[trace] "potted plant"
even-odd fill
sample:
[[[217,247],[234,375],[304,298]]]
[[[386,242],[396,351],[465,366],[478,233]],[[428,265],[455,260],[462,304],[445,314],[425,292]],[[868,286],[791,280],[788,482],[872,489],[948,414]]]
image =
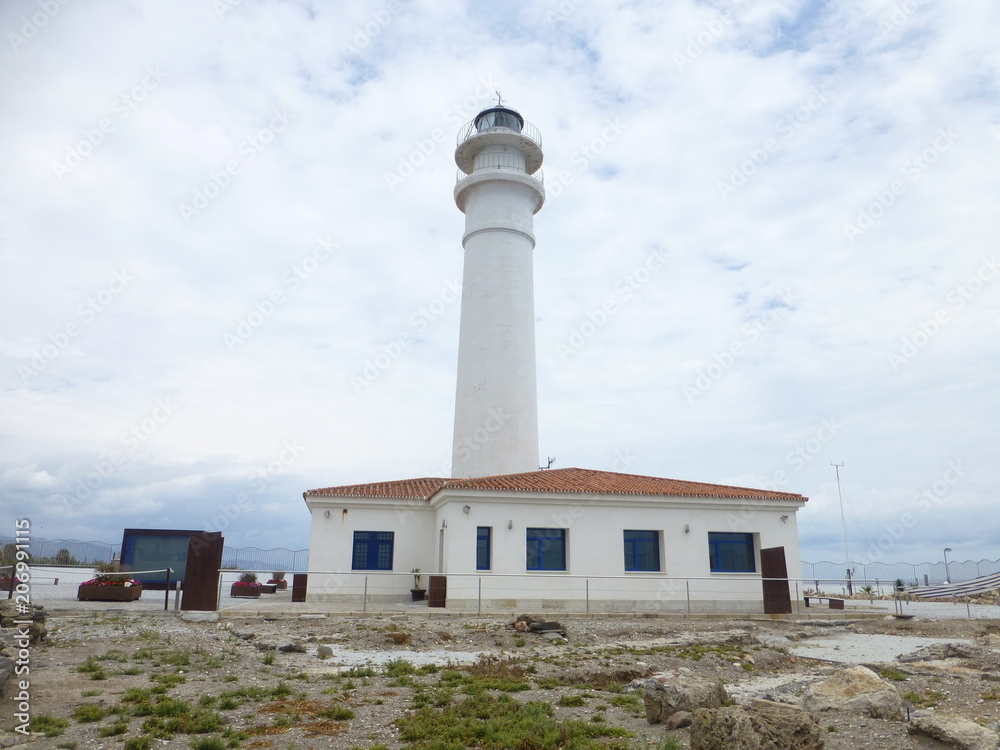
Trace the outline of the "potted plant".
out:
[[[231,597],[255,598],[259,598],[263,588],[262,584],[258,583],[256,574],[249,572],[245,572],[240,575],[238,580],[231,585]]]
[[[271,579],[267,581],[267,584],[276,586],[276,590],[282,591],[287,589],[288,582],[285,580],[286,572],[274,572]]]
[[[414,577],[414,586],[411,590],[412,601],[423,601],[425,597],[425,592],[420,585],[422,577],[421,572],[419,567],[415,567],[410,570]]]
[[[95,577],[80,584],[78,588],[78,600],[85,601],[89,600],[106,601],[133,601],[141,597],[142,589],[142,583],[125,574],[119,562],[99,563],[95,568]]]

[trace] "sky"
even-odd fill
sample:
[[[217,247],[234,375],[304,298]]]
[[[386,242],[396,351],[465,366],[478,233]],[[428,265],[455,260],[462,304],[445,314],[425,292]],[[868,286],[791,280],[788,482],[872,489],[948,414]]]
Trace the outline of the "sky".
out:
[[[0,126],[5,167],[0,193],[0,518],[0,536],[13,536],[15,519],[29,517],[35,538],[119,541],[123,527],[221,530],[230,546],[306,548],[310,523],[302,491],[335,485],[450,474],[464,217],[453,202],[455,139],[463,124],[501,97],[542,133],[546,203],[535,218],[534,275],[541,463],[795,492],[810,498],[798,515],[803,560],[913,561],[1000,559],[998,392],[1000,305],[999,129],[1000,5],[982,0],[956,4],[918,0],[636,2],[400,0],[365,2],[183,0],[167,3],[11,0],[0,5]]]

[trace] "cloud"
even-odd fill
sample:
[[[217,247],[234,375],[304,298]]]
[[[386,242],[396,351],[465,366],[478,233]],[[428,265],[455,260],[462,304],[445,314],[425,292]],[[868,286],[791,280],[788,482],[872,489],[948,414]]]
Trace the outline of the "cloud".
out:
[[[392,0],[347,6],[241,1],[128,8],[61,3],[42,22],[43,4],[22,0],[0,8],[2,114],[11,177],[0,188],[0,377],[3,504],[10,516],[30,514],[46,536],[117,539],[123,526],[210,524],[244,493],[256,508],[227,523],[230,543],[305,547],[309,530],[301,491],[315,487],[440,473],[449,461],[459,312],[441,296],[461,277],[463,217],[453,203],[455,137],[461,125],[501,95],[543,133],[547,201],[536,219],[535,276],[541,451],[562,466],[578,465],[713,482],[761,485],[786,472],[782,488],[812,497],[799,519],[806,559],[843,557],[838,508],[831,501],[832,462],[843,463],[844,489],[858,516],[847,528],[852,550],[866,550],[956,461],[971,467],[941,505],[925,512],[884,554],[934,560],[945,545],[972,557],[1000,556],[988,518],[998,438],[987,415],[996,412],[996,224],[993,206],[998,55],[991,32],[997,11],[984,5],[976,15],[925,3],[627,3],[613,10],[570,0],[496,6]],[[58,503],[117,451],[114,472],[67,514]],[[249,480],[291,441],[303,447],[291,465],[258,493]],[[799,466],[788,461],[826,421],[842,426]],[[666,260],[645,268],[656,248]]]

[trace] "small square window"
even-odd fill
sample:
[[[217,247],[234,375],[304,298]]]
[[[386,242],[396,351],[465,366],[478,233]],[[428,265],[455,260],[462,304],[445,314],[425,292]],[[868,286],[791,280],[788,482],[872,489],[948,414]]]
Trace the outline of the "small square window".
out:
[[[526,533],[526,568],[530,571],[538,571],[549,570],[553,571],[566,570],[566,530],[550,528],[527,528]]]
[[[750,533],[716,532],[709,532],[708,536],[711,572],[756,572],[754,544],[754,535]]]
[[[661,571],[660,562],[660,532],[653,530],[624,530],[624,570],[629,571],[644,571],[657,572]]]
[[[394,532],[388,531],[354,531],[354,538],[352,564],[352,570],[392,570],[393,562]]]

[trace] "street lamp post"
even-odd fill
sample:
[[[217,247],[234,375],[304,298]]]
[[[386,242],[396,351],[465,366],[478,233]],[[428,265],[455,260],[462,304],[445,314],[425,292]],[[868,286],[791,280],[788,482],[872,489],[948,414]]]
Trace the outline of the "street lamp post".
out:
[[[950,585],[950,572],[948,558],[948,552],[954,551],[950,548],[945,547],[943,551],[944,553],[944,559],[946,570],[946,579],[945,583]]]

